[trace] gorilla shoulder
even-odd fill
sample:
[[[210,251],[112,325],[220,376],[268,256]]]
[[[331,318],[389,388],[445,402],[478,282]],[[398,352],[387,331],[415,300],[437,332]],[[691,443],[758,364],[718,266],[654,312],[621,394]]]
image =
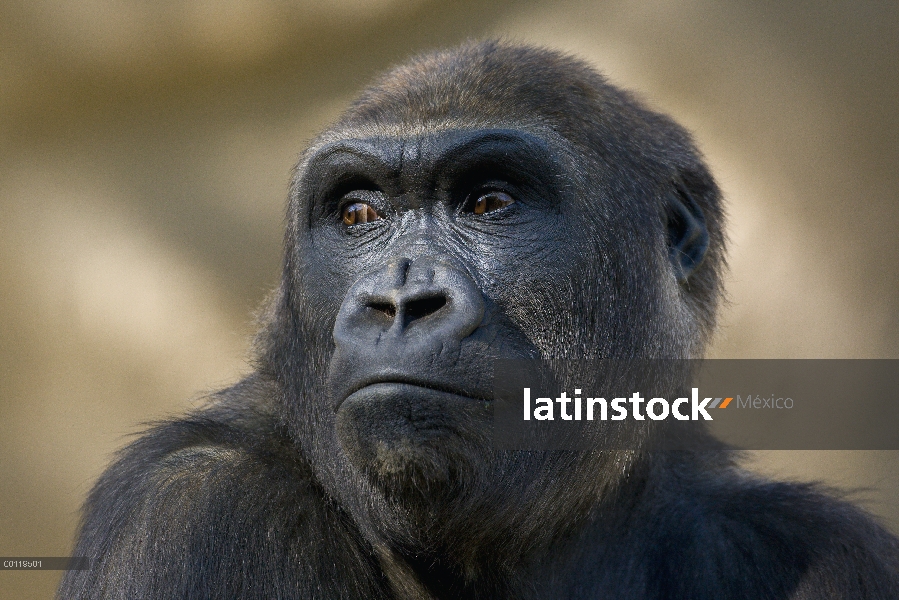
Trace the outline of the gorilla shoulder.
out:
[[[178,420],[159,423],[122,451],[97,484],[86,503],[82,535],[74,554],[91,556],[92,570],[67,572],[65,598],[162,598],[166,597],[253,598],[306,598],[322,593],[330,597],[347,597],[353,594],[374,598],[382,597],[382,582],[370,553],[339,508],[327,501],[307,462],[296,451],[267,405],[271,392],[254,377],[218,394],[211,406]],[[265,577],[248,577],[248,573],[265,573]]]
[[[767,481],[731,467],[699,471],[694,466],[685,468],[669,457],[658,473],[648,478],[641,507],[629,513],[629,535],[642,540],[633,542],[633,550],[646,549],[644,574],[648,576],[644,597],[689,598],[786,598],[804,600],[827,598],[899,598],[899,541],[872,519],[870,515],[815,484]],[[690,570],[691,577],[684,577],[684,569]]]

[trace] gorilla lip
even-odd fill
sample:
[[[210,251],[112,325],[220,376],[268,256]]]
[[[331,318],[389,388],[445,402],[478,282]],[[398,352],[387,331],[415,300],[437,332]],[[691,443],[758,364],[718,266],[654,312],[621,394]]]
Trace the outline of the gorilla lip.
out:
[[[359,384],[352,387],[349,392],[335,406],[334,411],[338,412],[345,401],[355,394],[363,390],[377,386],[389,386],[398,390],[406,390],[411,392],[415,388],[425,391],[431,395],[435,393],[461,398],[468,402],[492,402],[491,398],[469,395],[456,388],[429,381],[405,377],[391,377],[366,380]]]

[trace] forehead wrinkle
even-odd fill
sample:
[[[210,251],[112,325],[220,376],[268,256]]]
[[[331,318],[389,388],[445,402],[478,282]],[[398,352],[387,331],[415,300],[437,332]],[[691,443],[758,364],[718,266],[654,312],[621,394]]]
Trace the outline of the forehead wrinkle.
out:
[[[393,138],[372,138],[355,136],[353,137],[345,137],[312,147],[307,152],[308,156],[303,165],[303,171],[308,170],[309,166],[319,162],[323,163],[335,155],[346,154],[361,158],[365,161],[375,163],[392,170],[393,166],[388,159],[391,155],[380,150],[377,146],[385,141],[399,142],[400,146],[404,145],[404,140]]]
[[[344,128],[326,131],[307,148],[297,166],[298,180],[302,177],[312,162],[329,152],[328,146],[333,145],[338,152],[342,142],[358,142],[371,146],[384,141],[393,141],[402,147],[400,167],[404,167],[411,160],[420,160],[424,154],[422,147],[431,138],[438,138],[441,133],[458,132],[460,138],[440,149],[440,156],[466,150],[466,147],[481,141],[478,137],[481,133],[485,139],[497,138],[505,134],[512,140],[516,133],[522,134],[541,145],[547,144],[555,150],[568,150],[572,142],[545,124],[534,126],[519,122],[499,123],[493,122],[476,125],[469,123],[465,126],[455,127],[450,123],[444,123],[439,127],[435,128],[424,126],[414,128],[381,126]],[[371,157],[383,163],[384,153],[363,154],[367,158]],[[410,147],[408,141],[415,140],[415,146]],[[470,132],[470,136],[463,135]]]
[[[401,138],[408,139],[451,131],[474,131],[494,129],[504,129],[525,131],[543,137],[563,138],[554,126],[540,115],[533,115],[499,119],[493,118],[466,117],[465,119],[431,119],[412,121],[391,121],[375,120],[349,124],[339,124],[323,132],[310,144],[310,150],[339,140],[355,138],[363,139],[374,138]]]

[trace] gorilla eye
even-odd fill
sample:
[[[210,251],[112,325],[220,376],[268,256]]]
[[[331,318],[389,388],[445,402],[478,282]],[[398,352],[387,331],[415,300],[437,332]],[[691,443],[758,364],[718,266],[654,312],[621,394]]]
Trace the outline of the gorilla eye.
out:
[[[481,195],[475,199],[468,208],[472,213],[479,215],[486,213],[492,212],[505,207],[513,203],[514,199],[508,194],[504,192],[495,190]]]
[[[355,202],[345,206],[342,211],[342,215],[343,223],[348,226],[376,221],[382,219],[372,206],[363,202]]]

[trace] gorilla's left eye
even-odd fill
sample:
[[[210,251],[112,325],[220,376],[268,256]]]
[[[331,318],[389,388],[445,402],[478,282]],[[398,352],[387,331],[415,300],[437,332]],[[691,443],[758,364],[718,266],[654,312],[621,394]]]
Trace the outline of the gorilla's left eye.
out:
[[[355,202],[345,206],[342,211],[342,215],[343,223],[348,226],[376,221],[382,219],[372,206],[364,202]]]
[[[498,190],[491,191],[477,196],[468,202],[465,208],[466,212],[470,212],[479,215],[495,211],[505,207],[511,204],[515,201],[509,194]]]

